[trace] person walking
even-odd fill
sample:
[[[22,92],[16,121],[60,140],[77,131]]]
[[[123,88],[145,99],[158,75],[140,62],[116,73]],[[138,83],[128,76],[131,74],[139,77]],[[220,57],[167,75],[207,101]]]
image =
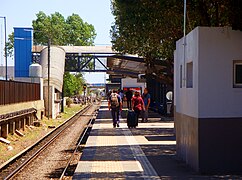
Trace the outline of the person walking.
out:
[[[119,115],[122,110],[122,104],[121,97],[118,95],[117,90],[113,90],[113,94],[112,92],[110,96],[109,95],[108,107],[110,111],[111,109],[111,113],[113,121],[113,127],[116,128],[116,126],[119,127]]]
[[[142,97],[141,97],[139,92],[137,91],[136,91],[132,99],[132,111],[133,109],[136,115],[136,122],[138,127],[138,120],[141,113],[141,111],[143,111],[145,109],[144,104]]]
[[[128,88],[126,93],[127,107],[129,109],[131,109],[132,108],[131,103],[132,98],[133,94],[131,90],[129,89],[131,88]]]
[[[119,90],[118,93],[121,98],[122,104],[123,106],[124,98],[124,94],[123,90]],[[121,116],[122,112],[121,110],[119,115],[120,117],[121,120]]]
[[[142,95],[142,100],[143,98],[145,108],[142,115],[142,122],[148,122],[148,111],[150,104],[150,94],[148,93],[148,89],[146,88],[145,87],[144,92]]]

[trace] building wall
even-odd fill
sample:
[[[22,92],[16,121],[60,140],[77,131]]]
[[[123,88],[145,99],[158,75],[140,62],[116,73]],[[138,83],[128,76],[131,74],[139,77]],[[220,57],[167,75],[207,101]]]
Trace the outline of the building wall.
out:
[[[184,65],[183,52],[184,48],[183,43],[183,39],[179,40],[176,45],[175,58],[175,112],[175,122],[177,142],[177,155],[196,170],[202,173],[236,173],[241,171],[242,157],[242,145],[239,143],[242,138],[242,128],[241,124],[242,112],[242,93],[241,88],[233,88],[233,60],[242,60],[242,32],[238,31],[234,31],[230,28],[218,28],[198,27],[186,36],[185,64],[193,60],[193,88],[186,88],[184,85],[189,78],[185,76],[185,82],[180,89],[180,65]]]
[[[230,28],[217,28],[199,27],[199,43],[200,47],[199,58],[199,87],[199,118],[220,118],[242,117],[242,88],[233,88],[233,60],[242,60],[242,32],[238,31],[234,31]]]
[[[174,113],[175,117],[176,137],[177,144],[176,146],[177,152],[177,156],[183,160],[197,171],[199,171],[199,130],[198,125],[199,121],[197,118],[191,117],[181,113]]]
[[[241,88],[233,88],[233,60],[242,60],[242,33],[239,31],[234,31],[230,28],[218,28],[198,27],[186,36],[186,48],[185,63],[193,61],[193,88],[180,88],[180,65],[182,65],[184,75],[183,44],[183,38],[178,41],[176,45],[175,58],[175,101],[176,111],[192,117],[201,118],[238,117],[242,117],[242,113],[241,109],[242,105],[242,93]],[[185,81],[187,77],[182,76]]]
[[[199,49],[198,42],[198,28],[195,29],[195,30],[190,33],[186,36],[186,41],[185,62],[184,59],[184,40],[183,38],[178,41],[177,41],[176,45],[175,64],[175,75],[174,92],[176,111],[185,115],[193,117],[198,118],[198,90],[199,92],[198,85],[198,71],[196,70],[198,66],[198,55],[199,57],[198,50]],[[193,88],[186,88],[186,64],[190,62],[193,62]],[[182,73],[180,69],[180,68],[182,67]],[[182,77],[179,75],[182,74]]]
[[[198,35],[199,29],[197,28],[186,36],[186,43],[185,60],[184,57],[184,38],[180,39],[176,44],[176,50],[174,55],[175,59],[174,64],[174,88],[175,122],[176,133],[177,143],[177,153],[178,157],[182,159],[196,170],[199,171],[199,149],[198,138],[199,140],[198,131],[198,76],[198,72],[196,69],[198,66],[199,46],[198,45]],[[186,64],[192,62],[193,62],[193,88],[186,88],[186,81],[187,77],[186,70]]]
[[[0,106],[0,114],[5,114],[13,112],[20,111],[26,109],[34,108],[37,109],[37,116],[40,120],[41,118],[41,111],[44,111],[44,101],[42,100],[37,100],[39,101],[34,101],[22,103],[18,103],[9,105]]]
[[[137,82],[137,78],[132,78],[126,77],[128,78],[124,78],[121,80],[122,82],[121,81],[122,89],[125,87],[141,87],[142,88],[142,92],[143,92],[145,87],[146,87],[146,83],[139,83]]]

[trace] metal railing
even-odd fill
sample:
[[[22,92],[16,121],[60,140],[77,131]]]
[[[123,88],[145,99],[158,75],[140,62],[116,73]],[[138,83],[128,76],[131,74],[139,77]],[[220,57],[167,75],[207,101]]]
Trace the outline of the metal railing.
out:
[[[40,100],[40,84],[34,83],[19,82],[13,81],[6,81],[0,80],[0,105],[6,105],[15,103],[19,103],[31,101]]]

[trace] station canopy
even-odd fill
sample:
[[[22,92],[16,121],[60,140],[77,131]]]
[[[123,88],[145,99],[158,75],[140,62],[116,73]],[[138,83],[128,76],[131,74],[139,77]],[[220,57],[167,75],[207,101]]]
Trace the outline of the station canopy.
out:
[[[136,77],[140,74],[145,74],[147,68],[146,65],[144,58],[136,56],[130,55],[114,55],[107,58],[107,65],[112,71],[109,72],[109,74],[114,75],[120,75],[120,74],[124,76]],[[164,69],[163,63],[162,60],[156,60],[155,63],[156,68],[159,69]]]

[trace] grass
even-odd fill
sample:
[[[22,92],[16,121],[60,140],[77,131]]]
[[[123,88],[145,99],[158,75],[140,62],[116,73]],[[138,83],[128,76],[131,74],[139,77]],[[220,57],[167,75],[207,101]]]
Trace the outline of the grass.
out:
[[[45,117],[41,121],[41,126],[39,127],[25,128],[25,131],[20,130],[24,135],[23,137],[17,136],[19,135],[13,134],[14,135],[9,134],[7,139],[11,142],[10,144],[13,148],[13,150],[9,151],[8,148],[9,145],[3,144],[5,143],[0,143],[0,164],[1,164],[20,152],[29,146],[33,144],[42,137],[53,129],[48,129],[48,126],[54,126],[56,127],[63,123],[66,120],[83,108],[83,106],[77,105],[72,105],[70,108],[68,107],[65,108],[65,113],[61,113],[61,118],[57,119],[49,119]]]
[[[54,126],[56,127],[63,123],[63,122],[69,118],[82,109],[83,106],[78,105],[74,104],[76,105],[72,105],[71,107],[67,107],[65,108],[65,112],[63,113],[61,113],[61,118],[55,119],[49,119],[49,121],[47,117],[44,117],[43,120],[41,120],[41,124],[44,126],[48,127],[49,126]]]

